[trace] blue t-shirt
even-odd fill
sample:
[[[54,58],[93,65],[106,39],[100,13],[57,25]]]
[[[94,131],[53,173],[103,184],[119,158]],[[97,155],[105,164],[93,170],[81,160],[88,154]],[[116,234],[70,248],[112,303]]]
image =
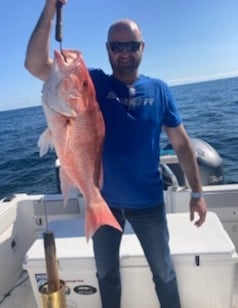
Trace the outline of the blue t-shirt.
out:
[[[157,204],[163,203],[163,189],[161,177],[159,172],[160,148],[160,136],[162,125],[170,127],[175,127],[182,123],[173,98],[166,84],[160,80],[151,78],[141,75],[132,85],[128,86],[112,77],[99,70],[91,70],[90,72],[96,91],[98,101],[104,117],[106,132],[103,154],[103,185],[102,194],[109,205],[114,207],[142,209]]]

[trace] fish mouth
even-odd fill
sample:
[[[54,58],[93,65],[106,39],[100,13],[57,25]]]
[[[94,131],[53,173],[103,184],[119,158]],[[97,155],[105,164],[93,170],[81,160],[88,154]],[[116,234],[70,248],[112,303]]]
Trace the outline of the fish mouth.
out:
[[[70,66],[75,63],[79,63],[78,62],[81,57],[81,53],[79,52],[76,53],[75,50],[66,49],[62,49],[60,50],[55,50],[54,53],[54,58],[56,62],[59,66],[64,66],[65,68],[65,65],[68,66],[66,65]]]
[[[57,61],[61,62],[63,60],[63,56],[61,52],[62,51],[55,50],[54,52],[54,56]],[[62,50],[63,52],[65,51],[63,50]]]

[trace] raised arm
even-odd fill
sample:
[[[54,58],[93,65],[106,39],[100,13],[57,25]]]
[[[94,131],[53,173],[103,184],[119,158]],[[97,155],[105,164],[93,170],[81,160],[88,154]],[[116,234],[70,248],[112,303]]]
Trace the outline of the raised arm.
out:
[[[52,60],[49,55],[50,43],[50,34],[52,23],[56,10],[56,4],[57,0],[47,0],[40,17],[28,43],[26,54],[25,62],[25,66],[28,71],[36,77],[44,81],[48,78],[51,68],[52,64]],[[65,4],[66,0],[58,0]]]

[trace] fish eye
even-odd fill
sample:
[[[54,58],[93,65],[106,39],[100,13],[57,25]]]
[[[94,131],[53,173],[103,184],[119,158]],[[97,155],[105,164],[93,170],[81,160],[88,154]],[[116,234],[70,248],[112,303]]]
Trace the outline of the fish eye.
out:
[[[88,87],[88,81],[86,80],[83,81],[83,86],[84,88]]]

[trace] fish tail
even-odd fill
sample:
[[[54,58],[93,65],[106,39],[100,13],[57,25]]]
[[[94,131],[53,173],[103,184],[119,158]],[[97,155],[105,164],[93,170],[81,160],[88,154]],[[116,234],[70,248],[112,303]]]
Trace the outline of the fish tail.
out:
[[[101,226],[106,225],[110,226],[116,229],[122,233],[122,229],[120,225],[105,202],[103,199],[101,202],[96,205],[98,206],[87,207],[86,214],[86,219],[85,234],[88,241]]]

